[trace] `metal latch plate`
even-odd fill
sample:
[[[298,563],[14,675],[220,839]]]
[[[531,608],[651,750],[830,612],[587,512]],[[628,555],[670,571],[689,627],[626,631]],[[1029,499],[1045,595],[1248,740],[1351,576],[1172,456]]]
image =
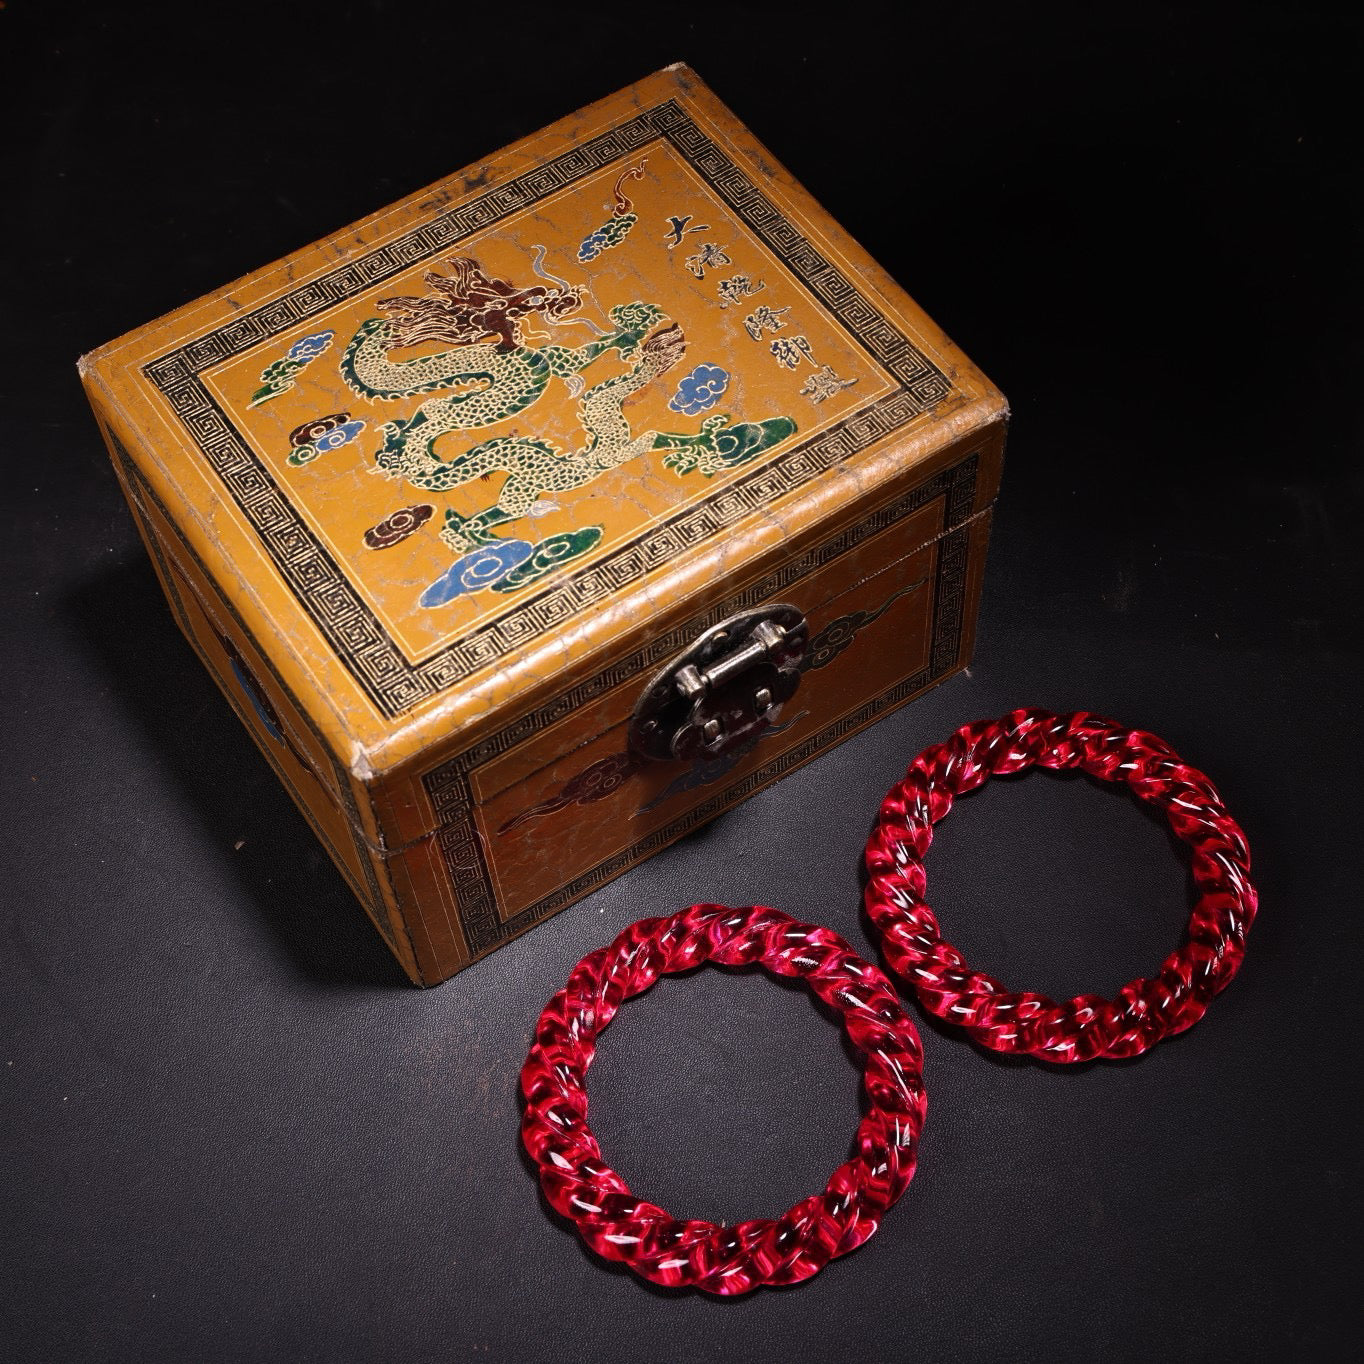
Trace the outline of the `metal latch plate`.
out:
[[[630,746],[639,756],[658,760],[712,758],[736,751],[767,728],[780,705],[794,695],[800,680],[800,667],[808,642],[808,627],[801,609],[788,604],[776,604],[733,615],[700,635],[694,643],[655,676],[645,690],[630,722]]]

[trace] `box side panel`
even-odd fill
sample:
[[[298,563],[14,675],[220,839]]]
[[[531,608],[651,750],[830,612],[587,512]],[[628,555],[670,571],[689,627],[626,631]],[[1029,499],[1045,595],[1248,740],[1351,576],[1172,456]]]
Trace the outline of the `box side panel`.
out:
[[[399,912],[398,897],[389,881],[387,859],[364,833],[363,795],[316,732],[245,626],[183,538],[104,416],[97,411],[116,474],[178,625],[409,977],[420,984],[419,968]]]
[[[435,985],[451,977],[471,962],[470,937],[461,909],[471,903],[478,892],[477,875],[481,862],[477,857],[443,845],[433,834],[389,856],[388,877],[398,898],[417,969],[413,978],[420,984]]]
[[[382,819],[397,805],[423,809],[436,834],[403,851],[404,878],[415,896],[408,916],[431,959],[423,970],[443,979],[961,669],[969,660],[1003,442],[1002,421],[943,452],[935,467],[915,469],[914,482],[868,512],[858,526],[837,531],[777,572],[726,583],[701,628],[762,602],[791,602],[806,611],[811,637],[797,694],[771,715],[768,729],[746,750],[714,761],[641,763],[626,743],[629,717],[659,657],[622,659],[589,684],[508,721],[498,734],[421,772],[416,781],[391,788],[376,801]],[[686,646],[665,636],[663,661]]]

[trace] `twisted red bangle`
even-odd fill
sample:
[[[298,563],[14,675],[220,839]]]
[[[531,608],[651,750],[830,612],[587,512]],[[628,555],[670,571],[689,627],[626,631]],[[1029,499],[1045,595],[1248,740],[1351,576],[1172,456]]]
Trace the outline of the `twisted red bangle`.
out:
[[[865,854],[870,878],[864,897],[889,967],[913,987],[925,1008],[944,1020],[962,1025],[981,1044],[1006,1053],[1029,1053],[1056,1063],[1135,1055],[1194,1024],[1237,971],[1257,905],[1246,838],[1208,777],[1184,763],[1163,740],[1083,712],[1060,717],[1041,710],[1017,710],[1001,719],[965,726],[946,742],[923,751],[886,798]],[[1125,781],[1139,799],[1163,809],[1176,836],[1192,847],[1192,875],[1198,894],[1182,946],[1168,957],[1153,978],[1133,980],[1112,1000],[1085,994],[1060,1004],[1039,993],[1012,994],[991,977],[968,966],[959,952],[941,937],[937,920],[925,901],[926,877],[923,859],[932,840],[932,826],[949,812],[955,797],[976,788],[992,775],[1014,773],[1033,765],[1056,769],[1079,768],[1105,781]]]
[[[826,929],[798,922],[774,909],[698,905],[669,917],[641,921],[624,930],[612,944],[585,957],[543,1012],[520,1080],[527,1105],[522,1127],[523,1143],[539,1165],[544,1194],[559,1213],[574,1221],[589,1247],[656,1283],[734,1296],[757,1287],[797,1283],[872,1236],[884,1211],[900,1197],[912,1177],[925,1109],[919,1037],[888,981],[878,969],[856,956],[844,940]],[[633,1195],[623,1179],[606,1165],[587,1121],[586,1073],[595,1053],[596,1039],[625,1000],[649,988],[659,975],[685,971],[708,960],[731,966],[760,964],[776,975],[802,977],[819,997],[841,1013],[849,1037],[865,1055],[864,1084],[871,1106],[857,1130],[857,1154],[833,1173],[823,1193],[803,1199],[778,1219],[756,1219],[729,1226],[677,1218]]]
[[[520,1080],[527,1104],[522,1131],[551,1205],[576,1223],[588,1246],[655,1282],[729,1295],[802,1280],[866,1240],[911,1179],[925,1110],[919,1038],[886,980],[836,935],[769,909],[699,905],[667,918],[640,921],[579,964],[542,1015]],[[1197,1021],[1238,970],[1257,905],[1246,839],[1208,777],[1185,764],[1161,739],[1082,712],[1067,716],[1020,709],[1000,719],[965,726],[946,742],[923,751],[888,795],[867,848],[866,905],[890,967],[911,984],[926,1008],[996,1050],[1061,1062],[1133,1056]],[[585,1079],[598,1036],[624,1000],[650,987],[660,974],[685,971],[707,960],[735,966],[759,963],[778,975],[803,976],[818,995],[841,1013],[849,1036],[866,1057],[864,1083],[872,1106],[857,1131],[857,1154],[834,1173],[823,1194],[804,1199],[779,1219],[750,1220],[731,1227],[679,1219],[636,1197],[604,1160],[587,1122]],[[1079,768],[1105,781],[1125,781],[1138,798],[1164,810],[1175,835],[1192,847],[1192,874],[1198,894],[1183,943],[1150,979],[1133,980],[1112,1001],[1086,994],[1061,1005],[1040,994],[1014,994],[967,963],[942,937],[926,901],[926,855],[934,824],[949,812],[954,799],[991,777],[1032,767]]]

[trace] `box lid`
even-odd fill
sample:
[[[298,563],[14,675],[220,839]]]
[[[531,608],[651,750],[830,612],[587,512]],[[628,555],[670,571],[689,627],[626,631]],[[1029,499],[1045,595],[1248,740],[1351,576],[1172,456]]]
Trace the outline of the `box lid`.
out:
[[[666,69],[345,230],[109,344],[81,361],[83,377],[136,464],[352,775],[368,781],[443,743],[464,742],[508,708],[562,687],[652,628],[662,628],[741,562],[771,554],[1004,410],[1003,399],[918,307],[845,235],[685,66]]]

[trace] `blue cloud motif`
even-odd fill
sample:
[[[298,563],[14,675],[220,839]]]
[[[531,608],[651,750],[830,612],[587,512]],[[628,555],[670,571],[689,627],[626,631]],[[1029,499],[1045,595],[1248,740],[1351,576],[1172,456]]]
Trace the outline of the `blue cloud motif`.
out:
[[[295,342],[286,353],[286,358],[305,365],[327,350],[334,338],[335,332],[331,330],[327,330],[306,336]]]
[[[284,738],[275,718],[264,703],[253,680],[235,657],[229,657],[230,666],[238,682],[245,693],[263,726],[276,741],[283,743]]]
[[[313,444],[318,453],[324,453],[350,442],[365,428],[364,420],[355,419],[344,423],[316,437]]]
[[[534,548],[531,543],[523,540],[504,540],[482,545],[459,559],[421,594],[419,605],[426,608],[442,606],[462,595],[488,588],[531,557]]]
[[[599,229],[590,234],[580,245],[577,255],[578,260],[585,263],[596,259],[604,251],[609,248],[605,233]]]
[[[670,409],[684,414],[691,415],[704,411],[715,405],[728,388],[730,380],[729,374],[717,365],[701,364],[679,381],[677,391],[668,404]]]
[[[578,260],[585,263],[594,260],[604,252],[623,241],[637,220],[637,215],[631,212],[615,215],[603,225],[588,235],[580,245],[577,255]]]

